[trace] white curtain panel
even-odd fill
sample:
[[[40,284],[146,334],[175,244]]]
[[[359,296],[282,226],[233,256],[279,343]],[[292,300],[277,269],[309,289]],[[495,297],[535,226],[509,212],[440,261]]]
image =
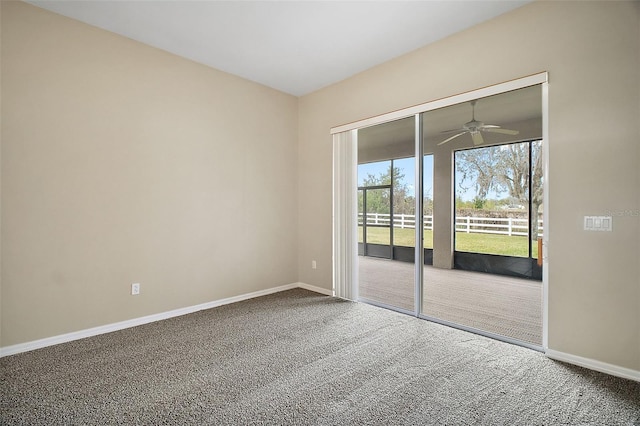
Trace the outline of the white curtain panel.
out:
[[[357,300],[357,247],[358,239],[357,216],[357,130],[351,130],[333,134],[333,284],[335,296],[350,300]]]

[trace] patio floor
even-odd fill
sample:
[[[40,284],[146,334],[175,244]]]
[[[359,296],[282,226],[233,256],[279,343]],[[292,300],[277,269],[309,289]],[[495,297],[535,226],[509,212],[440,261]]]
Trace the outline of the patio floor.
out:
[[[440,269],[429,266],[424,266],[424,284],[422,314],[461,325],[497,334],[542,347],[542,283],[538,281],[467,271]],[[414,311],[414,264],[405,262],[359,256],[359,297],[410,311]]]

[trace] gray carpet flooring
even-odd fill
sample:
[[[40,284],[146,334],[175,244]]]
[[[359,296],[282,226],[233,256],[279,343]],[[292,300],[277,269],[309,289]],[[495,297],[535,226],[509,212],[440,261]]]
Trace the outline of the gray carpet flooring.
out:
[[[0,359],[0,423],[4,425],[207,424],[216,425],[257,424],[376,425],[557,425],[640,425],[640,384],[550,360],[537,352],[364,304],[349,302],[298,289]]]

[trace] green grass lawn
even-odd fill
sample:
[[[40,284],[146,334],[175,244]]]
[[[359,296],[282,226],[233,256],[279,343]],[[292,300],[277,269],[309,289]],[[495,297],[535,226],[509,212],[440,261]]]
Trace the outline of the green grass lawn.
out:
[[[527,238],[522,236],[514,236],[487,234],[456,232],[455,241],[455,250],[459,251],[492,254],[501,255],[523,257],[527,257],[528,253]],[[394,228],[394,245],[398,246],[415,247],[415,229],[410,229]],[[390,232],[389,228],[377,228],[367,227],[367,243],[390,245]],[[433,248],[433,231],[425,230],[423,235],[424,237],[424,248]],[[534,241],[533,253],[533,257],[537,259],[537,245]],[[362,227],[359,227],[359,242],[362,242]]]

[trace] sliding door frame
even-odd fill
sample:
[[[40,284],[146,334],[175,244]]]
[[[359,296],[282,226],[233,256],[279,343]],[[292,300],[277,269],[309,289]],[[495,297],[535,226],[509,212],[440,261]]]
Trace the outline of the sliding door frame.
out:
[[[549,233],[549,149],[548,72],[539,73],[443,98],[331,128],[334,141],[334,190],[333,194],[334,212],[333,242],[334,252],[334,289],[340,288],[346,294],[357,295],[357,272],[352,270],[342,270],[344,266],[357,269],[357,239],[352,236],[353,232],[346,232],[344,220],[355,222],[346,228],[357,229],[357,215],[345,215],[346,211],[353,211],[353,206],[349,206],[348,200],[355,200],[355,184],[351,189],[340,183],[340,175],[353,175],[357,166],[357,155],[340,156],[336,157],[336,152],[340,153],[340,136],[347,132],[352,135],[360,129],[409,117],[413,115],[415,120],[416,172],[415,184],[416,194],[422,194],[422,177],[420,172],[423,168],[422,138],[423,134],[422,117],[423,113],[449,106],[532,86],[540,85],[542,93],[542,131],[544,172],[543,189],[543,213],[545,220],[543,231],[542,253],[543,267],[543,337],[542,348],[513,341],[503,336],[490,333],[481,333],[487,336],[544,351],[548,350],[548,290],[549,262],[548,255]],[[424,253],[422,239],[423,233],[422,226],[416,226],[415,264],[422,266],[415,271],[415,316],[477,333],[480,331],[430,317],[421,314]],[[416,218],[422,225],[423,215],[423,197],[416,197]],[[336,219],[341,223],[336,227]]]
[[[424,231],[424,210],[423,212],[424,200],[423,187],[424,148],[423,133],[424,135],[423,120],[423,113],[414,114],[415,128],[415,181],[414,185],[415,189],[415,259],[414,267],[415,271],[414,292],[414,311],[416,316],[420,316],[423,298],[424,252],[424,243],[423,239]]]

